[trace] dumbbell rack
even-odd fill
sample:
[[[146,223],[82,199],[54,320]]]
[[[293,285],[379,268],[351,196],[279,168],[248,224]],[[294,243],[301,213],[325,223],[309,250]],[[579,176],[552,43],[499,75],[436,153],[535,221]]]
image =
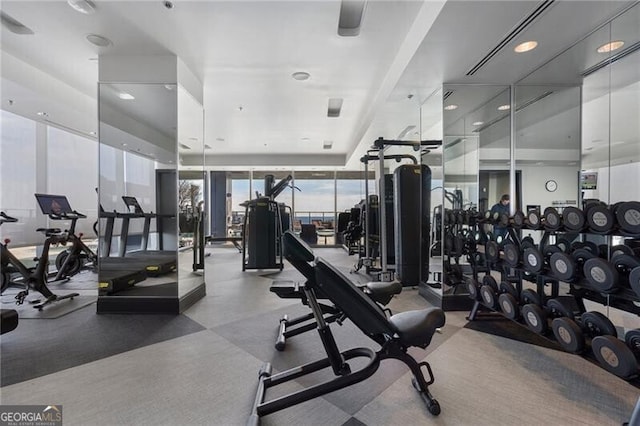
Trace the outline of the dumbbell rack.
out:
[[[569,285],[568,297],[575,301],[574,308],[582,320],[582,315],[586,313],[584,299],[635,314],[640,315],[640,294],[627,287],[619,286],[608,292],[604,292],[592,286],[586,278],[578,277],[569,281],[564,281],[553,275],[552,271],[544,269],[537,273],[533,273],[523,267],[515,267],[504,260],[498,251],[497,256],[487,256],[489,269],[500,273],[501,279],[513,284],[518,295],[522,293],[523,281],[535,282],[539,305],[546,306],[547,301],[560,300],[560,283],[564,282]],[[615,328],[612,323],[613,335],[599,336],[600,330],[589,329],[593,334],[586,347],[576,346],[575,352],[586,352],[586,348],[591,346],[597,359],[605,369],[626,379],[637,377],[639,372],[635,353],[640,355],[640,329],[627,333],[627,345],[618,339]],[[584,240],[587,234],[607,235],[606,242],[611,252],[612,236],[616,235],[625,237],[640,238],[640,234],[635,234],[612,228],[609,232],[599,232],[589,228],[564,232],[561,226],[554,225],[552,230],[543,228],[543,223],[537,223],[533,230],[542,231],[541,247],[545,247],[551,237],[557,238],[570,233],[581,235],[580,239]],[[467,319],[473,321],[480,315],[494,315],[500,311],[495,299],[489,298],[490,303],[483,299],[480,290],[471,295],[475,302]],[[514,227],[513,218],[508,220],[501,218],[502,225],[509,223],[509,241],[522,248],[522,239],[519,231],[527,225]],[[509,319],[521,324],[526,323],[527,326],[540,334],[547,330],[548,324],[546,317],[541,317],[545,325],[536,330],[527,319],[520,320],[517,315]],[[564,349],[572,352],[560,340],[565,335],[556,333],[568,321],[564,319],[558,323],[554,320],[554,334],[560,344]],[[550,309],[551,313],[561,317],[566,312],[560,306],[560,312]],[[479,289],[477,272],[470,285]],[[492,250],[500,246],[495,245],[484,248]],[[551,294],[546,294],[545,290],[550,285]],[[594,313],[587,313],[588,318],[592,320]],[[596,329],[599,323],[595,317]],[[553,341],[553,337],[543,336]],[[558,303],[552,302],[557,307]],[[605,323],[602,328],[607,328]]]

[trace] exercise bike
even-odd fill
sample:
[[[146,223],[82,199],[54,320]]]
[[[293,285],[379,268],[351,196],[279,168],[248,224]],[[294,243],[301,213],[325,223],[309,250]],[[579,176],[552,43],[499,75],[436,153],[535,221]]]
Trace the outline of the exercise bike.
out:
[[[40,228],[36,230],[43,233],[47,237],[45,241],[42,253],[38,260],[37,265],[33,268],[28,268],[17,258],[10,252],[7,246],[11,240],[5,239],[0,245],[0,264],[2,268],[2,292],[11,284],[11,273],[17,273],[21,275],[24,288],[15,297],[17,305],[23,304],[31,288],[41,293],[45,297],[45,301],[32,301],[35,308],[41,311],[45,305],[65,299],[72,299],[80,293],[72,293],[61,296],[54,294],[47,286],[47,273],[49,257],[48,255],[51,244],[62,244],[66,243],[68,235],[56,228]],[[8,216],[4,212],[0,212],[0,225],[6,223],[17,222],[18,219]]]
[[[71,208],[66,196],[42,194],[34,194],[37,200],[43,214],[48,215],[51,220],[70,220],[71,224],[70,228],[64,232],[67,234],[66,242],[61,243],[65,245],[70,242],[70,247],[58,254],[55,260],[57,272],[52,281],[59,281],[77,274],[83,269],[97,267],[97,255],[81,240],[82,234],[76,236],[75,231],[77,220],[88,217],[76,211]]]

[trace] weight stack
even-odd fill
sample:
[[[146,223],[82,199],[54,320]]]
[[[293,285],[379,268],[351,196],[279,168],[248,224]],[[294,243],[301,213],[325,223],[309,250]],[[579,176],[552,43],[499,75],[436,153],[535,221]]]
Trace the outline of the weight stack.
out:
[[[276,263],[277,245],[276,247],[277,229],[276,230],[278,204],[266,199],[259,199],[250,204],[247,209],[247,216],[248,220],[246,232],[247,232],[247,245],[246,249],[247,255],[247,269],[271,269],[277,267]]]
[[[395,212],[394,201],[394,175],[385,175],[385,209],[386,207],[385,215],[386,247],[387,261],[387,265],[394,265],[396,261],[395,256],[395,235],[394,216]]]
[[[421,279],[426,280],[429,272],[429,263],[428,259],[430,242],[429,229],[430,219],[431,171],[427,165],[401,165],[394,172],[394,212],[396,275],[403,286],[416,286],[420,283]]]

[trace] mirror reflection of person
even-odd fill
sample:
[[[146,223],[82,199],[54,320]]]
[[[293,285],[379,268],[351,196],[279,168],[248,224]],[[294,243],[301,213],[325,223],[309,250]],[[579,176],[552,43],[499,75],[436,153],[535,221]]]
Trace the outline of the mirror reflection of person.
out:
[[[510,210],[510,198],[508,194],[503,194],[501,197],[499,202],[492,207],[490,212],[492,216],[497,213],[500,215],[504,214],[509,216]],[[507,228],[496,224],[493,229],[495,237],[501,236],[504,238],[507,233]]]

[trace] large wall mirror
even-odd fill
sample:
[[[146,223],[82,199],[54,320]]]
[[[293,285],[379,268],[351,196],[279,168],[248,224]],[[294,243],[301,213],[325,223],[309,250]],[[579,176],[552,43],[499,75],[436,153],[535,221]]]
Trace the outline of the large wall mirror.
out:
[[[508,87],[484,85],[444,85],[442,101],[444,135],[443,140],[443,203],[442,214],[443,268],[443,306],[453,309],[462,309],[471,303],[467,291],[466,279],[473,276],[477,279],[477,270],[484,267],[483,255],[474,251],[475,241],[484,238],[495,239],[497,230],[477,224],[471,218],[473,212],[483,212],[499,202],[502,195],[509,194],[510,128],[510,94]]]
[[[607,211],[615,211],[613,206],[618,202],[640,200],[640,77],[640,4],[636,3],[610,22],[602,26],[524,79],[516,85],[515,144],[516,169],[522,172],[522,209],[556,208],[560,212],[569,207],[577,207],[586,212],[588,206],[601,204]],[[640,295],[619,287],[606,293],[588,291],[588,286],[573,286],[562,284],[561,290],[584,296],[587,310],[596,310],[608,316],[615,325],[626,328],[639,327],[637,301]],[[597,227],[609,223],[604,213],[598,216],[594,213],[591,218],[594,224],[579,232],[552,234],[546,243],[553,244],[563,239],[574,248],[591,247],[599,257],[612,261],[612,247],[625,244],[629,250],[638,249],[637,240],[619,228],[600,232]],[[538,242],[543,236],[543,232],[526,230]]]
[[[178,234],[177,117],[177,84],[122,84],[100,83],[99,88],[99,183],[98,189],[100,208],[99,247],[99,287],[98,312],[131,312],[158,311],[152,305],[177,303],[178,290],[177,279]]]
[[[178,168],[178,230],[179,234],[178,249],[178,298],[183,298],[205,283],[205,270],[206,246],[205,235],[210,235],[207,231],[207,216],[208,208],[206,195],[208,191],[204,170],[204,117],[202,105],[186,90],[178,84],[177,91],[177,98],[178,108],[177,112]],[[184,161],[186,157],[191,157],[191,161]]]

